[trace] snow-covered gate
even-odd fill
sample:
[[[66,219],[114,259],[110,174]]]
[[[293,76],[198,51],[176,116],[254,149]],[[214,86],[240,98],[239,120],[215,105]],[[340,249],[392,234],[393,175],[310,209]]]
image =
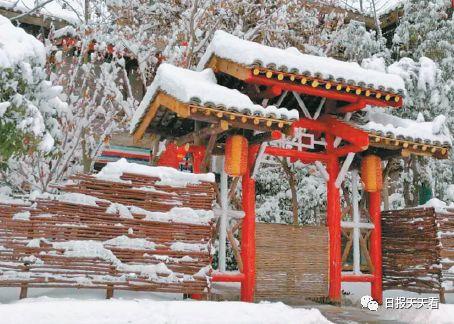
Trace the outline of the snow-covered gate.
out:
[[[255,300],[273,300],[299,304],[306,298],[324,297],[328,296],[329,242],[327,226],[296,226],[280,224],[256,223],[256,281]]]
[[[184,173],[166,167],[149,167],[121,160],[107,165],[97,176],[81,175],[77,176],[61,190],[65,191],[58,195],[48,195],[38,198],[36,205],[0,205],[0,286],[21,287],[21,298],[26,297],[28,287],[62,287],[106,289],[109,299],[115,290],[153,291],[200,294],[207,289],[211,267],[212,251],[213,218],[212,206],[214,195],[212,175],[199,175]]]

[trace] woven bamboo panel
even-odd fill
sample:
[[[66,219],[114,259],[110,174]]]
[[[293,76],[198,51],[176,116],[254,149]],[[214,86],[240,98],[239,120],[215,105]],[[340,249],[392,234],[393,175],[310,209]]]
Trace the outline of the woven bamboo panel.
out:
[[[444,211],[446,212],[437,212],[436,214],[438,226],[441,249],[440,255],[441,259],[440,261],[442,266],[442,283],[445,291],[450,293],[454,292],[454,274],[450,270],[454,265],[454,212]]]
[[[298,303],[309,297],[324,297],[328,295],[328,267],[329,258],[328,254],[329,244],[327,227],[310,226],[300,227],[288,225],[276,224],[258,223],[256,233],[256,287],[255,296],[256,300],[277,300],[289,303]]]
[[[88,175],[79,175],[73,178],[73,182],[61,188],[63,192],[80,193],[99,198],[94,205],[72,201],[60,201],[51,197],[41,199],[33,206],[22,206],[0,205],[0,286],[103,288],[110,289],[194,293],[202,293],[206,290],[212,256],[210,251],[214,227],[213,221],[197,223],[176,220],[145,219],[145,215],[132,211],[128,217],[117,211],[112,212],[109,208],[121,204],[140,207],[150,212],[166,212],[174,207],[190,207],[196,210],[211,210],[214,197],[214,189],[212,183],[191,184],[174,187],[159,185],[159,179],[136,175],[124,174],[121,183],[100,180]],[[17,217],[18,213],[29,215],[25,218]],[[68,248],[68,243],[78,245],[74,248]],[[85,244],[90,251],[83,251]]]
[[[400,289],[418,292],[440,292],[441,288],[440,250],[435,212],[433,208],[412,208],[408,209],[388,211],[382,213],[382,239],[383,261],[383,285],[384,289]]]

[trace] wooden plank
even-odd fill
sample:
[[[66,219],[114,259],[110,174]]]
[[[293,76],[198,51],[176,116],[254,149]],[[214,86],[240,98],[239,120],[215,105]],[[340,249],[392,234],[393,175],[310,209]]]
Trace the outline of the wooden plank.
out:
[[[175,140],[176,144],[176,145],[180,146],[188,143],[192,143],[210,136],[214,134],[219,134],[228,130],[229,126],[227,121],[223,120],[221,120],[218,125],[214,124],[213,124],[204,128],[187,134],[180,137]]]
[[[217,134],[212,134],[207,145],[204,158],[201,164],[201,171],[204,172],[208,172],[209,163],[210,161],[213,149],[216,143],[217,138]]]
[[[222,72],[230,75],[240,80],[245,80],[249,78],[252,74],[251,69],[245,66],[223,58],[221,58],[213,54],[206,66],[211,68],[217,72]]]

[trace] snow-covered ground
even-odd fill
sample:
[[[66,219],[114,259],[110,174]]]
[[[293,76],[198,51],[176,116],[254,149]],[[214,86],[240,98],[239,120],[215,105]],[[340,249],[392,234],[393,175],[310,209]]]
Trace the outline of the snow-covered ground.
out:
[[[19,301],[13,301],[17,298],[18,290],[1,288],[0,293],[0,301],[8,304],[0,304],[0,323],[31,324],[51,324],[55,323],[62,324],[78,323],[91,324],[102,324],[129,323],[134,324],[151,323],[155,324],[164,323],[287,323],[331,323],[316,309],[292,308],[282,303],[264,303],[256,304],[237,302],[217,302],[182,300],[180,295],[176,294],[169,295],[146,293],[116,293],[116,298],[109,300],[102,299],[105,292],[101,291],[96,291],[60,289],[30,289],[30,296],[37,296]],[[52,295],[60,298],[47,297]]]
[[[380,307],[378,312],[383,320],[392,321],[397,321],[405,323],[437,324],[454,323],[454,294],[445,294],[447,304],[439,304],[439,309],[429,309],[425,308],[417,309],[413,308],[400,310],[396,309],[386,309],[382,306]],[[342,283],[342,289],[350,294],[345,298],[356,307],[361,308],[360,300],[361,296],[370,295],[370,284],[366,283]],[[410,298],[420,298],[439,297],[435,294],[421,294],[399,290],[386,290],[384,293],[384,299],[389,298],[403,297]]]

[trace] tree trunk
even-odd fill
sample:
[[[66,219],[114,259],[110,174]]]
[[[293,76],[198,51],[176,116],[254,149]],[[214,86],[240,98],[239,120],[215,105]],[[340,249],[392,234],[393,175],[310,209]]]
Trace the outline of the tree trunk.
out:
[[[85,22],[87,25],[89,18],[89,0],[84,0],[84,14]]]
[[[86,132],[85,128],[82,132],[82,139],[81,143],[82,147],[82,161],[83,169],[84,173],[89,173],[91,168],[91,160],[87,147],[86,134]]]

